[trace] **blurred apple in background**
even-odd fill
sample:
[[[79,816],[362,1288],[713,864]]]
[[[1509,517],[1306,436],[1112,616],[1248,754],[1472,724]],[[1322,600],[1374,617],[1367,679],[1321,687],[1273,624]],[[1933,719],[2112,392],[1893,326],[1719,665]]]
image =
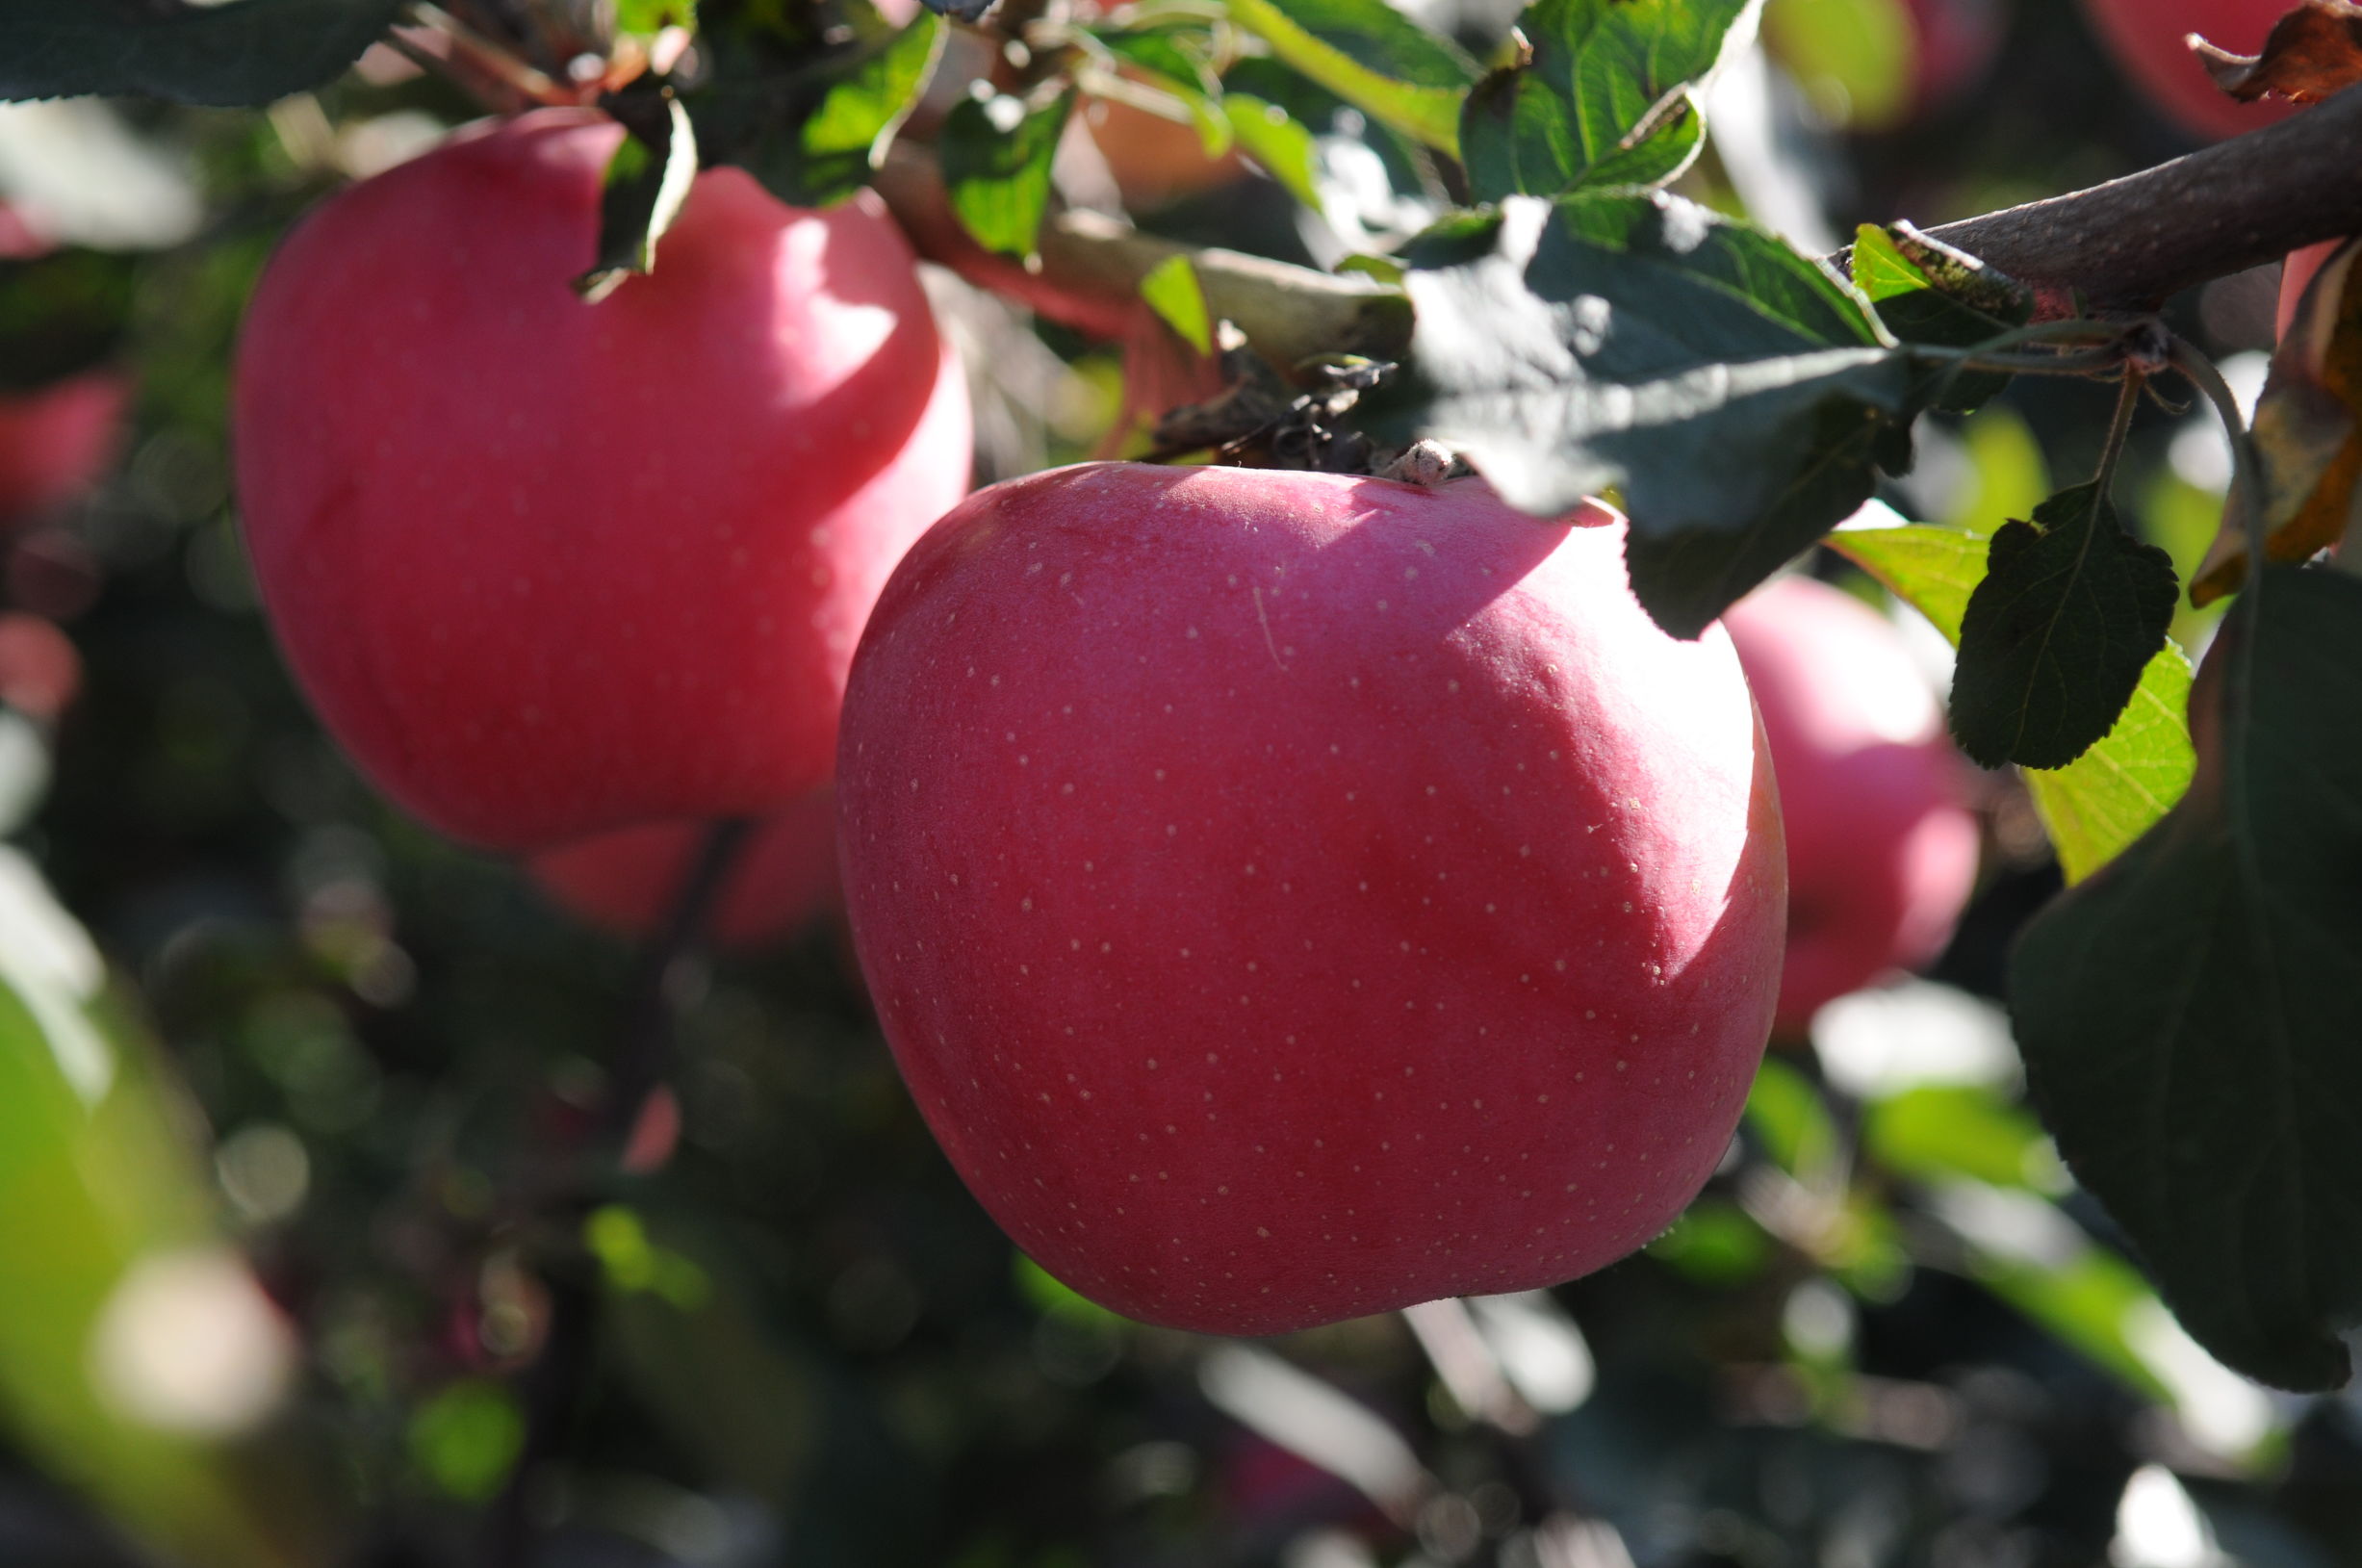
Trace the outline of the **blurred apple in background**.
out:
[[[1861,988],[1890,969],[1913,969],[1934,959],[1946,943],[1975,881],[1979,848],[1978,825],[1963,799],[1963,764],[1952,749],[1938,705],[1895,626],[1847,592],[1810,578],[1787,576],[1756,590],[1723,617],[1753,689],[1770,747],[1786,826],[1790,863],[1787,946],[1775,1029],[1781,1037],[1801,1034],[1822,1003]]]
[[[95,370],[29,391],[0,394],[0,526],[16,526],[56,510],[90,488],[109,467],[118,447],[130,388],[113,370]]]
[[[707,935],[720,945],[743,950],[791,936],[835,902],[838,890],[834,789],[824,787],[765,822],[743,847],[714,910]],[[644,938],[661,926],[710,828],[703,822],[666,822],[620,830],[537,856],[528,862],[532,877],[556,902],[594,924],[630,938]]]
[[[0,612],[0,701],[42,723],[55,723],[78,695],[82,680],[82,660],[71,640],[54,623],[34,614]]]
[[[2084,0],[2085,17],[2117,64],[2158,110],[2194,137],[2207,141],[2234,136],[2285,117],[2295,107],[2278,99],[2242,105],[2221,90],[2184,40],[2195,32],[2221,49],[2243,54],[2256,54],[2276,19],[2296,7],[2295,0]]]

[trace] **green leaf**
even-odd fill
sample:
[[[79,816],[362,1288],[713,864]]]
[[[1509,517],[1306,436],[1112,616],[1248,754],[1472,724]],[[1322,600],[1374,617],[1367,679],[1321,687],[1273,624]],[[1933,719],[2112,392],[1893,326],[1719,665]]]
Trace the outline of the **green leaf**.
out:
[[[1825,1179],[1836,1167],[1842,1147],[1837,1129],[1819,1089],[1799,1070],[1775,1058],[1766,1058],[1759,1066],[1746,1106],[1746,1120],[1761,1141],[1767,1157],[1785,1173],[1809,1181]]]
[[[1966,1177],[1997,1186],[2056,1193],[2065,1183],[2047,1140],[2036,1118],[1985,1087],[1969,1085],[1918,1085],[1867,1105],[1861,1132],[1863,1149],[1892,1173],[1921,1180]]]
[[[2031,320],[2034,304],[2032,294],[1962,253],[1931,248],[1935,244],[1904,227],[1895,233],[1866,223],[1859,228],[1850,262],[1852,281],[1872,302],[1885,325],[1902,342],[1967,348],[1993,339]],[[1948,377],[1935,406],[1959,413],[1974,409],[2000,390],[2010,378],[2001,373],[1969,372]]]
[[[1865,129],[1889,127],[1907,117],[1915,95],[1916,26],[1903,0],[1773,0],[1764,13],[1762,28],[1766,47],[1832,122]]]
[[[844,200],[865,185],[906,118],[914,110],[943,48],[944,23],[932,12],[923,12],[906,27],[892,30],[864,0],[839,0],[854,20],[852,41],[826,48],[799,29],[802,13],[776,13],[757,8],[724,7],[708,2],[700,45],[716,56],[711,84],[684,95],[705,163],[744,166],[769,192],[794,206],[821,207]]]
[[[2179,588],[2169,554],[2124,531],[2099,482],[2067,488],[2036,508],[2032,523],[2011,522],[1991,536],[1985,576],[1971,595],[1963,617],[1950,707],[1952,733],[1971,758],[1990,768],[2013,761],[2031,767],[2057,768],[2072,761],[2114,729],[2151,660],[2164,649]]]
[[[1152,269],[1140,285],[1140,293],[1155,312],[1201,355],[1213,352],[1212,326],[1202,287],[1186,254],[1175,254]]]
[[[1229,19],[1263,39],[1281,61],[1380,122],[1443,152],[1457,157],[1461,107],[1477,74],[1475,64],[1456,45],[1417,26],[1382,0],[1230,0]]]
[[[1552,203],[1517,195],[1502,201],[1498,218],[1455,219],[1411,248],[1406,286],[1418,314],[1413,354],[1428,401],[1414,417],[1417,431],[1461,449],[1513,505],[1553,516],[1606,486],[1620,486],[1630,520],[1634,588],[1662,627],[1690,637],[1779,565],[1861,505],[1881,468],[1906,468],[1915,372],[1847,287],[1781,241],[1669,194],[1581,193]]]
[[[14,851],[0,848],[0,1418],[11,1447],[95,1498],[119,1524],[166,1556],[206,1568],[290,1568],[321,1560],[321,1543],[301,1540],[313,1505],[295,1495],[300,1472],[275,1453],[276,1476],[245,1466],[220,1437],[158,1424],[128,1414],[95,1346],[120,1291],[137,1277],[210,1297],[191,1304],[196,1314],[224,1313],[210,1334],[233,1333],[242,1315],[270,1310],[212,1225],[212,1190],[192,1153],[162,1059],[103,990],[105,972],[90,942]]]
[[[1728,38],[1758,0],[1536,0],[1518,19],[1529,55],[1480,83],[1469,97],[1460,125],[1461,151],[1474,199],[1487,202],[1517,193],[1554,195],[1580,185],[1649,185],[1668,180],[1694,161],[1703,140],[1702,116],[1685,90],[1703,81],[1716,66]]]
[[[1315,139],[1309,129],[1290,116],[1282,107],[1247,93],[1224,93],[1220,107],[1239,147],[1298,201],[1318,212],[1323,206]]]
[[[514,1398],[499,1383],[467,1378],[445,1387],[413,1413],[406,1437],[412,1462],[443,1492],[465,1503],[484,1504],[500,1492],[524,1450],[525,1421]]]
[[[2069,884],[2090,876],[2142,835],[2184,795],[2195,765],[2185,716],[2192,674],[2186,656],[2170,643],[2150,659],[2122,715],[2107,736],[2065,768],[2023,772]],[[1911,604],[1957,645],[1963,616],[1985,569],[1989,537],[1972,527],[1914,526],[1903,527],[1837,529],[1826,541]]]
[[[910,24],[854,63],[832,82],[802,127],[800,141],[803,167],[788,199],[797,204],[823,206],[852,193],[883,161],[887,145],[915,107],[944,47],[945,25],[935,13],[922,11]]]
[[[244,0],[203,7],[151,0],[0,0],[0,99],[138,94],[202,106],[258,106],[319,85],[338,75],[385,31],[398,12],[399,0]]]
[[[629,276],[653,270],[658,243],[685,203],[698,172],[697,143],[686,108],[668,91],[626,119],[632,132],[619,144],[604,172],[598,260],[573,286],[584,299],[594,302],[611,294]]]
[[[1067,91],[1044,108],[1028,111],[1014,98],[963,99],[948,113],[938,142],[942,169],[954,212],[969,234],[988,251],[1021,258],[1033,255],[1049,196],[1053,157],[1075,96]]]
[[[2190,703],[2200,748],[2197,776],[2184,801],[2104,871],[2059,898],[2025,930],[2009,967],[2011,1008],[2036,1099],[2069,1167],[2123,1228],[2179,1319],[2219,1359],[2257,1379],[2294,1389],[2336,1389],[2351,1372],[2337,1331],[2362,1319],[2362,1054],[2353,1050],[2355,1018],[2362,1015],[2362,581],[2332,572],[2273,565],[2238,602],[2200,670]]]

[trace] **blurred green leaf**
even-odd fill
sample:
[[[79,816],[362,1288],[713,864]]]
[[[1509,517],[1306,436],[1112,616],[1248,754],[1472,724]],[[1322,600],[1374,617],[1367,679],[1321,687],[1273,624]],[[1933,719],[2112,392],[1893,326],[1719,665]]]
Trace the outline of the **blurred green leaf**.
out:
[[[2195,765],[2185,713],[2191,678],[2189,662],[2178,648],[2169,645],[2151,658],[2114,731],[2066,768],[2023,772],[2069,883],[2079,881],[2104,865],[2167,813],[2188,787]],[[1920,525],[1895,528],[1839,528],[1826,541],[1911,604],[1957,645],[1962,615],[1985,568],[1988,540],[1968,528]]]
[[[1832,123],[1868,129],[1889,126],[1903,118],[1913,105],[1916,51],[1914,21],[1903,0],[1769,0],[1762,17],[1762,32],[1766,45]]]
[[[141,0],[0,0],[0,99],[26,99],[96,94],[155,96],[192,105],[259,106],[325,82],[340,73],[384,32],[399,10],[399,0],[240,0],[239,4],[205,6]]]
[[[1692,1203],[1665,1233],[1648,1246],[1647,1252],[1702,1283],[1728,1287],[1756,1277],[1770,1260],[1777,1245],[1751,1217],[1735,1205],[1720,1199],[1703,1198]]]
[[[104,976],[87,939],[13,850],[0,850],[0,1409],[16,1446],[91,1494],[133,1533],[186,1561],[213,1568],[290,1568],[308,1559],[320,1520],[295,1467],[270,1468],[202,1419],[242,1415],[229,1404],[267,1390],[223,1385],[210,1407],[183,1387],[177,1401],[140,1398],[153,1373],[143,1336],[176,1296],[158,1289],[129,1330],[121,1292],[142,1273],[168,1286],[172,1260],[194,1260],[197,1281],[228,1293],[180,1309],[219,1313],[206,1320],[219,1348],[275,1331],[258,1288],[224,1249],[212,1221],[211,1199],[147,1047],[98,990]]]
[[[2054,1193],[2064,1187],[2063,1174],[2041,1127],[2031,1115],[1979,1085],[1920,1085],[1873,1102],[1863,1109],[1862,1147],[1887,1170],[1922,1181],[1964,1176],[1997,1186]]]
[[[1052,160],[1075,97],[1069,90],[1045,107],[1029,110],[1010,96],[963,99],[948,113],[938,146],[951,204],[963,226],[986,250],[1021,258],[1033,254],[1049,197]]]
[[[1507,197],[1497,218],[1465,219],[1434,232],[1405,256],[1418,321],[1413,353],[1433,399],[1418,420],[1419,432],[1461,449],[1513,505],[1553,516],[1604,488],[1620,488],[1632,523],[1628,548],[1634,590],[1663,628],[1694,637],[1727,606],[1867,500],[1879,466],[1907,467],[1915,371],[1890,345],[1858,296],[1784,242],[1667,194],[1580,193],[1554,202]]]
[[[2351,1371],[2336,1330],[2362,1318],[2362,1208],[2352,1118],[2362,1100],[2362,1059],[2351,1047],[2362,1003],[2362,582],[2339,573],[2274,566],[2239,598],[2191,693],[2200,769],[2185,800],[2103,872],[2064,895],[2025,929],[2009,966],[2011,1009],[2035,1095],[2068,1165],[2123,1227],[2190,1332],[2227,1365],[2280,1387],[2335,1388]]]
[[[1656,184],[1671,178],[1694,161],[1704,138],[1702,116],[1684,90],[1702,81],[1719,62],[1728,35],[1757,0],[1536,0],[1519,17],[1518,28],[1530,52],[1526,59],[1482,80],[1469,97],[1460,125],[1461,150],[1475,200],[1489,201],[1519,193],[1552,196],[1577,187]]]
[[[413,1414],[406,1436],[412,1462],[444,1493],[465,1503],[483,1504],[501,1492],[524,1449],[525,1420],[512,1396],[499,1383],[466,1379],[442,1389]]]
[[[1381,0],[1230,0],[1229,19],[1260,37],[1282,61],[1376,120],[1439,150],[1457,156],[1461,106],[1477,74],[1475,65],[1456,45],[1419,27]]]
[[[1836,1166],[1843,1147],[1819,1088],[1800,1071],[1776,1058],[1766,1058],[1759,1067],[1746,1105],[1746,1118],[1762,1142],[1767,1155],[1781,1170],[1805,1181],[1824,1179]]]
[[[1318,174],[1317,147],[1311,132],[1277,105],[1246,93],[1228,92],[1220,103],[1238,146],[1298,201],[1318,212],[1322,206],[1322,196]]]
[[[2053,490],[2041,445],[2020,414],[2005,404],[1987,407],[1966,421],[1960,430],[1972,479],[1956,497],[1948,513],[1936,521],[1986,538],[2012,518],[2029,515]]]
[[[1130,1321],[1072,1290],[1020,1251],[1012,1253],[1012,1276],[1020,1296],[1045,1314],[1094,1324],[1118,1325]]]
[[[2012,521],[1995,533],[1989,544],[1986,573],[1972,592],[1962,618],[1949,712],[1952,733],[1971,758],[1990,768],[2011,761],[2037,768],[2064,767],[2111,733],[2151,660],[2164,651],[2178,591],[2169,556],[2125,531],[2100,481],[2064,489],[2036,509],[2031,522]]]
[[[1204,294],[1194,270],[1186,254],[1175,254],[1152,269],[1141,283],[1140,293],[1156,314],[1201,355],[1213,352],[1212,328]]]

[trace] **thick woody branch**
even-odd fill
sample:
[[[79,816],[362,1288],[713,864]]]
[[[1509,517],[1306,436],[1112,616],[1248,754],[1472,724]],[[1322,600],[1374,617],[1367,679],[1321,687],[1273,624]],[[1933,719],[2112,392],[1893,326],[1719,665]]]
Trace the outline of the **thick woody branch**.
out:
[[[2273,261],[2302,245],[2362,232],[2362,87],[2358,86],[2276,124],[2107,184],[1937,227],[1931,234],[2035,288],[2045,318],[2072,314],[2077,298],[2088,308],[2150,308],[2180,290]],[[983,251],[957,223],[929,152],[898,145],[874,182],[923,255],[1043,315],[1094,335],[1119,338],[1139,308],[1138,287],[1150,270],[1184,247],[1138,234],[1118,221],[1087,211],[1061,214],[1044,224],[1038,270]],[[1332,275],[1223,250],[1190,250],[1215,314],[1234,321],[1266,356],[1282,365],[1339,350],[1397,359],[1407,349],[1411,311],[1399,291],[1365,277]]]
[[[1408,347],[1412,311],[1399,290],[1363,275],[1334,275],[1223,249],[1194,249],[1141,234],[1116,219],[1083,210],[1059,214],[1043,223],[1038,270],[982,249],[958,222],[930,152],[897,143],[873,182],[921,255],[951,269],[969,281],[1030,307],[1040,315],[1100,337],[1121,338],[1141,310],[1140,284],[1154,268],[1174,255],[1189,255],[1215,318],[1231,320],[1265,357],[1283,369],[1320,354],[1353,353],[1385,359],[1399,358]]]
[[[2272,261],[2302,245],[2362,232],[2362,88],[2350,89],[2286,120],[2107,184],[1934,228],[1931,235],[2035,287],[2046,317],[2068,314],[2074,294],[2092,307],[2149,307],[2183,289]]]

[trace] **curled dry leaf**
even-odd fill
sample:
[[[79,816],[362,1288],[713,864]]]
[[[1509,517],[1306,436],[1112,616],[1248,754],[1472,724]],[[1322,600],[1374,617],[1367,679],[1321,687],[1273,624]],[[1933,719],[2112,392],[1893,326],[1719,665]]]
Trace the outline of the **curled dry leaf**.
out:
[[[2223,51],[2193,34],[2192,47],[2217,84],[2234,98],[2248,103],[2272,93],[2300,104],[2318,101],[2362,79],[2362,7],[2346,0],[2307,0],[2276,21],[2259,56],[2248,57]]]
[[[2254,415],[2253,432],[2271,561],[2300,561],[2336,543],[2347,529],[2362,471],[2362,291],[2350,287],[2362,244],[2349,242],[2323,266],[2283,334]],[[2246,570],[2246,551],[2235,510],[2226,508],[2224,523],[2190,588],[2192,604],[2202,606],[2238,588]]]

